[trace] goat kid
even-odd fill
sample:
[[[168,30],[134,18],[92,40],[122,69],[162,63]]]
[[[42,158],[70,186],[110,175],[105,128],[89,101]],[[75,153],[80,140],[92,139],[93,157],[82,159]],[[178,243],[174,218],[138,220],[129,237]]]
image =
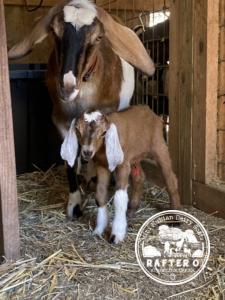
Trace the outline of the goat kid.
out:
[[[85,113],[78,119],[73,121],[62,145],[61,150],[61,155],[63,159],[67,161],[70,166],[73,166],[78,150],[78,143],[81,147],[81,154],[85,160],[93,159],[96,166],[98,179],[96,196],[98,207],[97,224],[94,233],[100,235],[104,232],[108,222],[107,211],[107,193],[111,172],[115,171],[116,187],[114,198],[115,214],[112,226],[111,241],[115,243],[121,242],[125,238],[127,223],[126,218],[126,214],[128,206],[128,196],[127,192],[129,177],[133,166],[140,163],[144,158],[149,157],[157,163],[160,167],[167,186],[171,201],[171,209],[178,209],[180,206],[180,201],[176,176],[172,170],[171,161],[168,150],[163,137],[163,127],[162,120],[147,106],[133,106],[123,111],[104,115],[98,111],[90,113]],[[131,183],[133,188],[129,207],[131,211],[137,209],[141,195],[140,185],[142,185],[141,174],[136,174]]]
[[[84,111],[100,110],[106,113],[128,108],[134,89],[134,71],[132,65],[150,76],[155,72],[154,64],[140,41],[133,31],[117,22],[105,11],[88,0],[63,0],[49,10],[45,16],[39,19],[25,38],[10,49],[8,54],[10,59],[22,57],[31,51],[36,45],[44,40],[50,33],[53,37],[55,45],[49,59],[46,78],[48,88],[53,104],[52,119],[62,138],[65,138],[72,120],[79,117]],[[69,167],[67,171],[70,190],[70,194],[67,209],[67,214],[70,219],[80,215],[81,197],[79,189],[79,184],[76,180],[74,169]]]

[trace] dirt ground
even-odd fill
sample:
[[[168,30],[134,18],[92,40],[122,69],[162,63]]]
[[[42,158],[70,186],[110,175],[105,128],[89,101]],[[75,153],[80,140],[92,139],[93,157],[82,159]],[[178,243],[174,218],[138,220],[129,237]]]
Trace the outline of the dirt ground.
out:
[[[144,196],[140,208],[133,218],[129,220],[128,233],[125,241],[119,245],[110,245],[106,239],[92,236],[92,231],[96,214],[96,208],[93,192],[88,195],[89,201],[82,218],[72,222],[67,220],[65,216],[65,205],[68,191],[64,168],[60,167],[51,169],[45,173],[41,171],[23,175],[18,178],[19,205],[20,209],[21,251],[21,259],[15,262],[6,262],[0,266],[0,299],[88,299],[155,299],[225,299],[225,220],[214,217],[192,208],[183,209],[199,219],[205,227],[209,235],[211,246],[211,252],[209,261],[204,271],[195,280],[180,286],[169,286],[158,284],[146,276],[137,264],[134,248],[136,235],[144,221],[157,212],[156,203],[167,204],[168,200],[167,194],[156,187],[146,183]],[[109,202],[109,209],[112,214],[113,207]]]

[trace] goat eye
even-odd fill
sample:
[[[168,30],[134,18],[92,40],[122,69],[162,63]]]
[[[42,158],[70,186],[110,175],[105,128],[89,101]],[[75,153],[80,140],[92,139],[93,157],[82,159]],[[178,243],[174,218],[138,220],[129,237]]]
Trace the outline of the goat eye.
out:
[[[104,131],[101,135],[101,137],[105,137],[106,131]]]
[[[102,38],[102,36],[98,36],[96,39],[96,42],[100,42]]]
[[[80,139],[81,139],[81,133],[76,129],[77,138]]]

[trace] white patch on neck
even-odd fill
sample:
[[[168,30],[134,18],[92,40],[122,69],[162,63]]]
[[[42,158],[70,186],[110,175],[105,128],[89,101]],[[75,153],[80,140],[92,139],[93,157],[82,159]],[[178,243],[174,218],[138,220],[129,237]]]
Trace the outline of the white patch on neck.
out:
[[[97,15],[97,12],[95,7],[93,3],[87,0],[74,0],[69,3],[69,4],[65,6],[63,10],[64,12],[64,20],[65,22],[70,23],[77,29],[78,29],[85,25],[90,25],[93,23],[94,19]]]
[[[131,99],[133,95],[134,89],[134,69],[131,65],[121,58],[120,57],[122,66],[123,79],[119,96],[120,98],[119,107],[118,109],[119,111],[124,109],[128,107],[130,103]]]
[[[97,111],[87,114],[86,112],[84,115],[84,120],[89,123],[93,122],[91,121],[96,121],[100,119],[102,115],[99,111]]]

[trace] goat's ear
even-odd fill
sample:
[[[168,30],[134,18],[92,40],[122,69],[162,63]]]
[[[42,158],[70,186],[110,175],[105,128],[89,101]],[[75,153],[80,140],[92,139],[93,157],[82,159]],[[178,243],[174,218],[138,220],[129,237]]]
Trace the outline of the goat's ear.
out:
[[[68,1],[67,0],[63,0],[58,4],[51,8],[46,15],[38,20],[32,29],[23,39],[23,40],[14,45],[9,51],[8,54],[9,59],[14,59],[22,57],[29,53],[33,48],[35,45],[43,41],[47,36],[50,30],[50,25],[52,21],[56,14],[57,14],[62,10],[64,5],[66,5]]]
[[[105,138],[106,155],[108,163],[109,169],[110,171],[114,171],[116,167],[122,163],[124,159],[124,154],[120,143],[118,134],[117,129],[115,124],[111,123],[106,133]]]
[[[131,64],[145,73],[149,75],[153,75],[155,71],[154,63],[148,54],[140,40],[137,36],[132,30],[127,27],[120,24],[113,19],[103,8],[97,7],[98,19],[103,23],[106,37],[108,38],[111,43],[114,50],[118,55],[126,61]]]
[[[61,147],[61,151],[60,153],[63,160],[67,161],[70,167],[73,167],[77,156],[78,148],[78,142],[74,127],[75,123],[75,119],[73,119],[69,130],[65,138]]]

